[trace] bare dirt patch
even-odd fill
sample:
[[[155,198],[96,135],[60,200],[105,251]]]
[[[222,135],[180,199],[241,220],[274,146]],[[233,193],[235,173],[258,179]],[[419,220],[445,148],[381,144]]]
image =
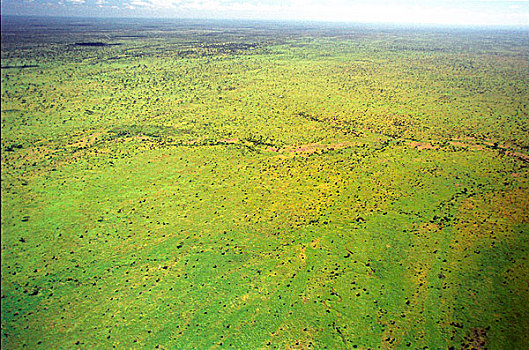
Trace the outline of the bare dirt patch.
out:
[[[453,146],[467,148],[471,150],[476,150],[476,151],[485,149],[483,148],[485,147],[475,144],[476,143],[471,143],[459,141],[450,141],[449,144]]]
[[[439,146],[437,145],[431,144],[433,143],[427,142],[411,141],[410,144],[411,147],[416,148],[420,150],[429,149],[435,149],[435,150],[439,149]]]
[[[280,150],[272,147],[268,150],[281,151],[288,153],[311,154],[327,151],[331,151],[339,149],[342,149],[350,147],[358,146],[362,144],[361,142],[340,142],[342,143],[329,144],[325,144],[313,143],[297,146],[288,146]]]

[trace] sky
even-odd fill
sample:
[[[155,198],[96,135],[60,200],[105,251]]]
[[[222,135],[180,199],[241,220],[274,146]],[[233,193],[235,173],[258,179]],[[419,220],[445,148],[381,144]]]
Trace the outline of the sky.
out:
[[[207,0],[85,0],[1,0],[2,15],[78,16],[87,17],[148,17],[171,18],[206,18],[327,21],[332,22],[423,24],[458,25],[488,25],[529,26],[529,0],[366,0]]]

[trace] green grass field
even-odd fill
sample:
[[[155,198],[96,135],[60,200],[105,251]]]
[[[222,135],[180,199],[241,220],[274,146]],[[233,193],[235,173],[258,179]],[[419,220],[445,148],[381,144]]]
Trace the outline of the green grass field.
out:
[[[529,33],[503,30],[419,29],[244,22],[134,21],[111,22],[82,20],[24,25],[15,18],[3,18],[1,87],[2,231],[2,349],[20,348],[314,349],[526,349],[529,345]]]

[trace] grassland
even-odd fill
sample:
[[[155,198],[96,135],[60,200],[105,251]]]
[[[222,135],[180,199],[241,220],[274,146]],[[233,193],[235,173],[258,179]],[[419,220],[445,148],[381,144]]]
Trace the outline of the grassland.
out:
[[[54,20],[2,18],[1,124],[2,208],[2,348],[150,348],[411,349],[523,349],[529,345],[529,169],[529,33],[503,30],[417,29],[258,22]]]

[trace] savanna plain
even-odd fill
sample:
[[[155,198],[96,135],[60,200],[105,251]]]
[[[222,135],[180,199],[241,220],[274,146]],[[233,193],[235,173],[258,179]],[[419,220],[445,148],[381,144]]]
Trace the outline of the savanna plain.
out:
[[[529,345],[529,31],[512,29],[416,28],[363,25],[235,21],[60,19],[6,17],[2,17],[1,76],[1,343],[3,349],[27,348],[304,349],[526,349]]]

